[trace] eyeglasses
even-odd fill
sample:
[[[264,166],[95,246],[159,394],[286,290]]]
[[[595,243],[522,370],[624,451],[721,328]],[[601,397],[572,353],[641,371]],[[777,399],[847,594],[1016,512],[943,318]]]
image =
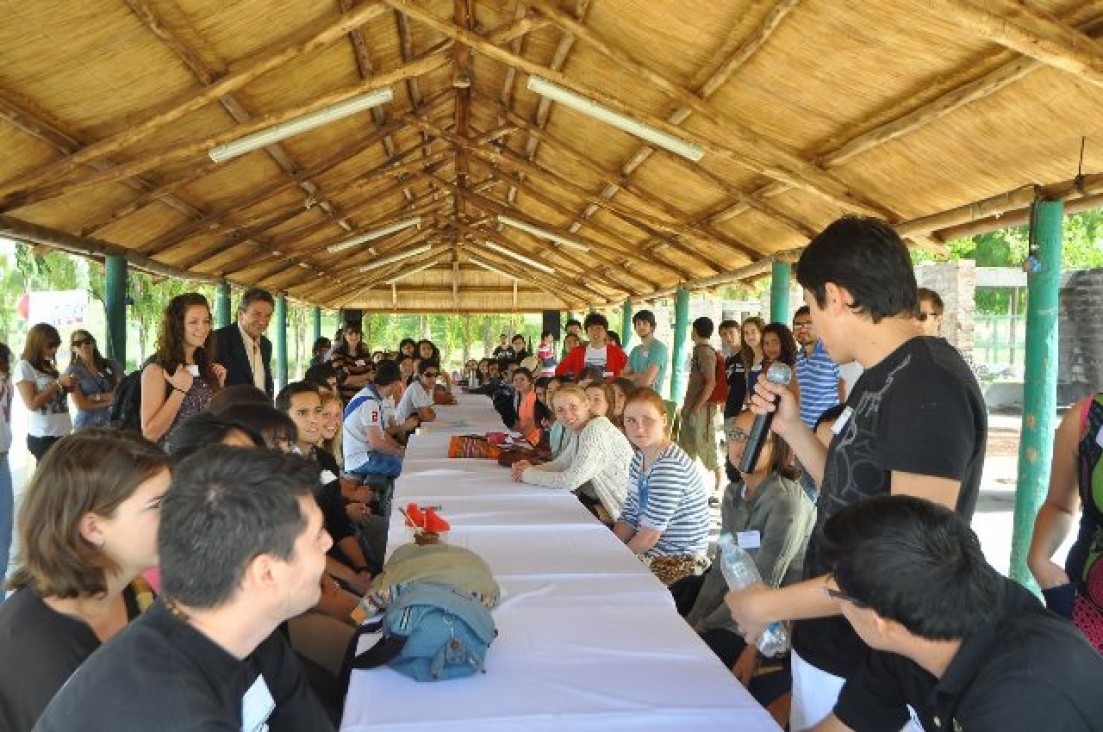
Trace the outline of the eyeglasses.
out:
[[[731,440],[737,442],[744,443],[747,441],[748,437],[747,433],[741,428],[735,427],[737,428],[731,428],[725,429],[725,435]]]
[[[838,600],[848,602],[859,608],[869,608],[868,604],[849,595],[840,590],[839,590],[828,587],[825,590],[829,596]]]
[[[425,371],[422,376],[425,378],[435,378],[439,376],[439,372]]]
[[[918,316],[918,321],[924,322],[930,318],[935,318],[940,317],[940,314],[932,312],[921,311]]]
[[[94,339],[88,338],[90,339],[80,339],[72,341],[72,347],[76,348],[96,343]]]
[[[811,322],[800,322],[792,324],[794,330],[813,327]]]

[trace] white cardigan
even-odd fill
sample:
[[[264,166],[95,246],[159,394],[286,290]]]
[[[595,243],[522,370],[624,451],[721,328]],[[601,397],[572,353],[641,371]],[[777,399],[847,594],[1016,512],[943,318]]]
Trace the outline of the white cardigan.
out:
[[[629,466],[633,456],[633,449],[625,436],[607,418],[599,416],[591,419],[578,435],[577,451],[572,455],[568,452],[546,464],[525,469],[522,475],[523,483],[573,490],[590,480],[596,494],[607,512],[615,521],[620,515],[626,500]]]

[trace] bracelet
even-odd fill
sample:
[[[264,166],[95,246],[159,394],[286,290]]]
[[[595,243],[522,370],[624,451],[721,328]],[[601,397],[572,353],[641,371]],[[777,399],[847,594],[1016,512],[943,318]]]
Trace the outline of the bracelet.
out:
[[[176,391],[186,395],[187,391],[179,388],[174,385],[173,387],[174,391]]]

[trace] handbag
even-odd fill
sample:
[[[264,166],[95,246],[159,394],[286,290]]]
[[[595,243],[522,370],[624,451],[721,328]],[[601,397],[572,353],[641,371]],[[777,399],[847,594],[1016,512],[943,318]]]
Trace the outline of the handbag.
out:
[[[448,458],[470,458],[497,459],[501,454],[502,450],[499,446],[493,445],[484,437],[479,435],[455,435],[450,438],[448,452]]]

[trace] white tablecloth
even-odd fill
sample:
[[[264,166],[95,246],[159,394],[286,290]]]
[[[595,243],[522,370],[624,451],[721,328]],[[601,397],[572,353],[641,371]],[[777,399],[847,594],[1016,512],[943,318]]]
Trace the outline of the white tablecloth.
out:
[[[502,731],[718,730],[777,731],[778,727],[676,613],[669,591],[603,526],[594,520],[571,493],[513,483],[507,470],[488,460],[448,460],[445,456],[450,435],[503,429],[485,397],[461,397],[459,405],[438,408],[439,421],[423,426],[412,439],[395,497],[389,549],[410,539],[397,510],[411,501],[437,505],[453,527],[446,540],[473,549],[486,559],[501,584],[503,598],[494,615],[500,634],[488,652],[487,674],[439,683],[418,683],[388,669],[353,672],[342,727],[345,732],[385,730]]]

